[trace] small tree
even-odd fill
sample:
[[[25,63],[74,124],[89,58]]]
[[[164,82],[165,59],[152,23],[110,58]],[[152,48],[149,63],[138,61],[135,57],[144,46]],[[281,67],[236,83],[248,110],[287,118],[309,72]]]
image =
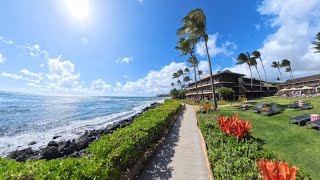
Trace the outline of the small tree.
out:
[[[176,99],[179,98],[179,90],[178,90],[175,88],[170,91],[170,92],[172,99]]]
[[[221,87],[223,88],[218,89],[218,92],[223,100],[232,100],[232,96],[234,92],[233,89],[225,87]]]

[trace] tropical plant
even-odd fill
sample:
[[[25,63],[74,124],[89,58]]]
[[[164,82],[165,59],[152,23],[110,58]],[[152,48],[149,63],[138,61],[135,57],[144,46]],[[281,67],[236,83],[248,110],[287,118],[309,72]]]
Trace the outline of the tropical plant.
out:
[[[249,61],[251,62],[249,62],[251,66],[254,66],[258,74],[260,81],[260,92],[262,92],[262,83],[260,73],[257,67],[257,62],[255,57],[251,57]]]
[[[174,99],[180,98],[179,97],[179,90],[178,90],[175,88],[171,90],[170,93],[171,97]]]
[[[278,60],[278,62],[274,61],[274,63],[273,61],[271,67],[276,68],[277,68],[279,72],[281,77],[281,81],[283,82],[283,78],[282,74],[280,70],[281,66],[281,64]]]
[[[229,100],[231,99],[231,95],[234,93],[233,89],[225,87],[220,88],[218,89],[218,93],[219,93],[223,100]]]
[[[182,36],[188,35],[193,41],[198,42],[202,39],[203,39],[205,45],[207,57],[208,65],[209,65],[211,82],[212,95],[215,109],[217,109],[218,108],[217,101],[215,97],[215,90],[213,76],[211,62],[209,53],[208,48],[208,35],[206,32],[206,17],[202,9],[196,8],[198,9],[191,10],[182,20],[182,27],[178,29],[177,34],[177,35],[181,37]]]
[[[260,159],[262,160],[257,161],[257,163],[264,180],[294,180],[296,179],[296,175],[298,171],[298,168],[295,166],[291,167],[291,169],[287,162],[281,162],[275,161],[273,162],[269,160]]]
[[[187,82],[189,85],[189,83],[191,80],[189,76],[185,76],[184,78],[184,82]]]
[[[316,41],[314,41],[311,43],[315,46],[312,48],[316,50],[315,51],[314,53],[320,53],[320,32],[318,32],[318,34],[316,36]]]
[[[180,90],[182,90],[182,84],[180,80],[181,79],[178,79],[177,84],[181,85],[180,86]]]
[[[172,78],[173,79],[178,79],[179,82],[181,82],[179,78],[180,76],[177,72],[173,73]],[[176,83],[179,84],[181,89],[182,89],[181,83]]]
[[[292,70],[291,62],[289,60],[285,59],[283,61],[282,59],[281,66],[281,67],[285,67],[287,69],[284,71],[289,72],[291,73],[292,80],[295,87],[295,81]]]
[[[253,85],[252,73],[250,61],[250,55],[247,51],[246,53],[243,53],[239,54],[239,55],[237,59],[236,64],[240,65],[243,64],[247,64],[249,68],[251,76],[251,89]]]
[[[201,108],[203,113],[211,112],[213,110],[213,106],[209,104],[203,104]]]
[[[197,69],[198,69],[197,73],[199,77],[199,82],[201,82],[201,76],[203,76],[203,71],[199,70],[199,66],[197,64]],[[203,87],[201,87],[201,99],[204,99],[204,96]]]
[[[183,86],[185,87],[185,84],[184,77],[185,79],[184,72],[182,69],[178,70],[177,73],[180,74],[178,75],[183,77],[183,81],[182,79],[183,82]]]
[[[230,117],[224,116],[220,116],[218,119],[219,126],[221,131],[229,135],[233,135],[237,137],[237,139],[241,139],[245,137],[249,137],[250,135],[251,123],[248,121],[244,121],[240,120],[238,115],[235,115]]]
[[[186,38],[180,38],[178,42],[178,46],[176,46],[176,49],[181,51],[181,55],[186,56],[184,55],[190,54],[190,57],[187,62],[189,62],[194,68],[194,77],[196,89],[196,95],[197,93],[196,100],[199,100],[199,97],[197,83],[196,76],[195,65],[196,67],[195,62],[196,64],[198,63],[196,59],[196,58],[193,53],[194,53],[194,49],[197,42],[195,38],[189,38],[191,37]]]
[[[261,57],[261,53],[260,52],[256,50],[257,51],[252,52],[252,56],[255,57],[255,58],[260,60],[262,66],[265,76],[265,81],[268,82],[267,77],[267,76],[263,62]],[[269,87],[267,86],[268,91],[269,89]]]
[[[192,80],[190,70],[188,67],[184,69],[185,75],[186,73],[189,77],[191,82]],[[189,85],[189,84],[188,83],[188,85]]]

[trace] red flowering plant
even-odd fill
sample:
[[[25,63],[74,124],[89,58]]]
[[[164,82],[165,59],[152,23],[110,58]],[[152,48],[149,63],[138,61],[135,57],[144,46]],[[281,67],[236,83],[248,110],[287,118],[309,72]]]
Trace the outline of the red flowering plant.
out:
[[[202,105],[202,108],[204,112],[209,112],[213,111],[213,106],[209,104],[206,104]]]
[[[226,116],[220,116],[218,119],[219,126],[221,131],[229,135],[233,135],[237,137],[237,139],[243,139],[241,138],[250,136],[251,123],[248,121],[246,121],[240,120],[238,115],[235,115],[230,117]]]
[[[296,166],[291,167],[287,164],[288,163],[275,161],[273,162],[269,160],[260,159],[262,160],[258,160],[257,163],[264,180],[294,180],[296,179],[296,175],[298,170]]]

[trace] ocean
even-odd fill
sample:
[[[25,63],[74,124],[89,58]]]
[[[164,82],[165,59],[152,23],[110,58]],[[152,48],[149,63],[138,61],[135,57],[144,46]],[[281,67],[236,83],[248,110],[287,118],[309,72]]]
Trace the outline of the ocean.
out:
[[[58,140],[75,138],[83,134],[86,130],[99,129],[117,121],[120,121],[137,113],[154,102],[163,102],[165,98],[149,97],[118,97],[96,96],[54,96],[32,95],[20,93],[16,93],[0,92],[0,156],[5,156],[12,151],[29,147],[37,149],[46,145],[55,136],[62,136]],[[31,146],[27,146],[32,141],[38,142]]]

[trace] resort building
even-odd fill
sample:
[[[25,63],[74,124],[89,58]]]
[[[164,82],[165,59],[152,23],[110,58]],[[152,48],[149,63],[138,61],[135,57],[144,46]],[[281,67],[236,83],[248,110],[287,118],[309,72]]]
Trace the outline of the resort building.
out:
[[[240,97],[244,96],[249,99],[265,96],[271,96],[277,93],[277,87],[262,81],[261,82],[262,85],[260,87],[260,80],[253,79],[253,84],[251,88],[251,79],[245,77],[245,75],[229,71],[228,69],[224,71],[219,71],[213,75],[213,79],[215,88],[215,95],[219,100],[219,96],[218,89],[223,87],[232,88],[234,92],[233,99],[236,100]],[[212,97],[211,82],[210,75],[206,75],[199,81],[197,81],[197,84],[199,97],[204,97],[200,99],[203,99],[209,100],[213,98]],[[186,97],[189,99],[196,99],[196,87],[194,82],[190,83],[187,89]]]
[[[289,89],[294,88],[309,87],[318,88],[316,87],[320,86],[320,74],[318,74],[316,75],[308,76],[294,79],[294,81],[291,79],[287,80],[285,83],[278,85],[282,88],[280,89]]]

